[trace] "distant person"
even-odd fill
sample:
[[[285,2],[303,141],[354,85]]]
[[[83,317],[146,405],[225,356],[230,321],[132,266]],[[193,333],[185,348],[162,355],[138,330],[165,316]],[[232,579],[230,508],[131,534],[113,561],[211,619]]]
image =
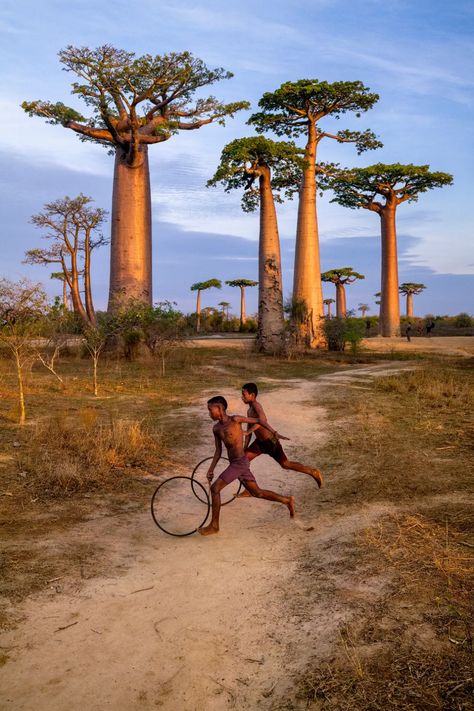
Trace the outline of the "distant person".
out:
[[[304,473],[312,477],[320,488],[323,483],[322,475],[319,469],[310,467],[295,461],[290,461],[284,451],[278,439],[272,433],[272,428],[268,427],[268,423],[267,418],[261,403],[257,401],[258,389],[256,383],[247,383],[242,386],[242,400],[248,407],[247,414],[249,418],[257,418],[260,423],[253,426],[249,426],[246,433],[245,452],[249,462],[262,454],[266,454],[273,458],[283,469]],[[256,436],[253,443],[249,445],[252,432]]]
[[[431,337],[431,333],[435,326],[435,322],[434,321],[430,319],[426,324],[426,329],[427,337]]]
[[[366,336],[369,336],[371,328],[371,322],[370,318],[367,318],[365,323],[366,327]]]
[[[295,500],[293,496],[282,496],[272,491],[260,489],[250,469],[249,461],[244,452],[242,423],[260,426],[269,430],[273,437],[287,439],[280,435],[268,425],[256,418],[227,415],[227,402],[223,396],[213,396],[207,403],[209,415],[216,423],[213,428],[215,443],[215,453],[207,474],[207,478],[210,485],[214,475],[214,469],[221,457],[222,451],[222,442],[225,445],[230,462],[228,467],[220,475],[211,486],[212,506],[212,516],[211,523],[207,526],[199,529],[199,533],[205,536],[219,533],[219,521],[221,505],[221,490],[237,479],[241,482],[251,496],[284,504],[288,509],[292,518],[295,513]]]
[[[406,327],[406,337],[408,342],[411,342],[412,328],[412,327],[411,323],[408,323]]]

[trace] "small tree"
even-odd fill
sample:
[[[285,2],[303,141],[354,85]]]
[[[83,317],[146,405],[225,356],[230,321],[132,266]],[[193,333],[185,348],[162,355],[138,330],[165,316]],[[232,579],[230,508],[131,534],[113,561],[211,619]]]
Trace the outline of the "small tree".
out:
[[[222,289],[222,283],[219,279],[213,278],[203,282],[198,282],[194,284],[190,287],[191,291],[197,291],[196,310],[196,331],[199,332],[201,325],[201,292],[208,289],[213,288]]]
[[[246,279],[237,279],[233,280],[229,280],[225,282],[228,286],[240,288],[241,295],[240,302],[240,323],[241,327],[245,324],[246,320],[245,293],[245,288],[249,287],[253,287],[259,284],[257,281]]]
[[[92,361],[92,383],[94,396],[98,397],[98,366],[100,357],[103,352],[109,338],[114,332],[114,322],[108,319],[104,314],[101,319],[98,319],[95,325],[90,324],[84,326],[83,330],[84,346]]]
[[[424,284],[420,283],[402,283],[399,288],[399,292],[406,295],[406,318],[413,318],[414,313],[413,310],[413,295],[417,295],[427,288]]]
[[[331,305],[336,302],[335,301],[333,298],[326,298],[328,299],[324,299],[323,302],[327,307],[327,318],[331,318],[332,316],[331,309]]]
[[[84,323],[94,325],[96,319],[92,300],[90,268],[92,251],[108,242],[101,233],[100,229],[106,217],[106,211],[100,208],[94,209],[89,206],[93,199],[80,194],[76,199],[67,197],[45,204],[44,210],[30,218],[33,224],[44,231],[43,237],[50,242],[49,247],[31,249],[26,252],[26,263],[35,264],[60,264],[65,282],[70,290],[74,311]],[[83,277],[84,304],[81,295],[80,278]]]
[[[331,200],[351,209],[366,209],[378,214],[381,222],[381,240],[382,244],[380,321],[381,335],[385,337],[392,337],[400,334],[400,317],[396,222],[396,212],[399,205],[404,202],[416,202],[420,194],[434,188],[452,184],[453,179],[450,174],[439,172],[430,172],[428,165],[417,166],[413,165],[391,164],[387,165],[379,163],[365,168],[355,168],[335,171],[328,184],[336,196]]]
[[[19,417],[19,424],[24,425],[26,417],[26,411],[24,391],[24,377],[26,368],[33,363],[36,357],[36,352],[31,340],[41,332],[42,319],[47,309],[47,297],[41,285],[33,283],[25,279],[15,282],[5,279],[0,279],[0,341],[7,347],[14,362],[18,385]]]
[[[172,352],[178,347],[183,345],[184,334],[183,325],[183,314],[179,311],[175,309],[176,302],[164,301],[158,303],[155,307],[149,310],[145,317],[143,325],[144,337],[145,343],[153,357],[159,360],[162,377],[166,374],[166,362]]]
[[[358,307],[358,311],[361,311],[361,317],[364,318],[365,318],[367,311],[371,310],[370,309],[370,306],[367,304],[363,303],[359,303]]]
[[[356,272],[350,267],[345,267],[324,272],[321,276],[322,281],[334,283],[336,287],[336,312],[337,318],[345,318],[347,309],[346,304],[346,299],[345,286],[359,279],[365,279],[365,276]]]
[[[62,351],[68,343],[71,321],[70,314],[60,301],[59,297],[56,297],[53,305],[49,307],[46,313],[41,326],[41,335],[45,340],[44,345],[37,345],[35,348],[38,359],[42,364],[59,382],[64,390],[66,386],[63,379],[56,369],[56,363]]]

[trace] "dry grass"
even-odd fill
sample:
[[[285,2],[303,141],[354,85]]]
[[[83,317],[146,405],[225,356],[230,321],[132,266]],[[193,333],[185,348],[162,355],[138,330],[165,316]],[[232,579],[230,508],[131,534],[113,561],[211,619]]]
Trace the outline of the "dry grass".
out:
[[[99,423],[97,412],[85,409],[79,412],[74,420],[59,416],[43,421],[35,427],[29,438],[29,445],[23,456],[19,456],[19,463],[24,472],[29,489],[36,496],[61,496],[106,486],[111,484],[115,487],[125,485],[132,468],[149,468],[155,466],[161,454],[161,437],[146,432],[140,422],[121,419],[103,423]]]

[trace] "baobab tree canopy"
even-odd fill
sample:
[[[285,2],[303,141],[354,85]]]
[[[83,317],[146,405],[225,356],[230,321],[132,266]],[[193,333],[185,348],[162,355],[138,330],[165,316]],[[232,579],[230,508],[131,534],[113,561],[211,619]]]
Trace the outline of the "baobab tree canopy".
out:
[[[322,281],[327,282],[331,282],[335,284],[343,284],[352,283],[359,279],[365,279],[365,276],[356,272],[350,267],[346,267],[342,268],[329,270],[321,274]]]
[[[435,188],[453,184],[453,176],[443,172],[430,172],[429,165],[416,166],[412,164],[385,164],[379,163],[363,168],[344,169],[335,172],[329,181],[329,186],[334,191],[335,197],[331,200],[351,209],[364,208],[378,212],[386,206],[391,205],[395,206],[403,202],[412,202],[417,201],[419,194]],[[384,198],[383,204],[376,200],[377,196]]]
[[[215,288],[222,289],[222,283],[219,279],[213,278],[206,281],[200,282],[195,283],[190,287],[191,291],[199,291],[206,290],[210,288]]]
[[[243,288],[256,286],[258,283],[257,281],[246,279],[236,279],[234,280],[229,280],[225,282],[228,286],[234,287],[238,287]]]
[[[400,293],[407,294],[414,294],[416,295],[422,292],[427,287],[421,283],[402,283],[399,288]]]
[[[126,152],[128,164],[134,165],[140,144],[148,145],[163,142],[181,130],[192,130],[214,121],[224,122],[225,118],[250,105],[245,101],[223,104],[214,97],[193,99],[195,92],[218,81],[231,78],[233,74],[221,68],[209,69],[203,61],[186,52],[138,56],[107,44],[94,49],[69,46],[57,55],[66,71],[75,73],[79,80],[72,84],[72,94],[80,97],[90,110],[88,118],[60,102],[54,103],[42,100],[23,102],[22,107],[30,116],[42,116],[50,123],[62,125],[78,133],[82,140],[123,147]]]
[[[219,166],[213,178],[208,181],[207,186],[213,186],[221,183],[227,193],[235,189],[243,189],[242,207],[245,212],[252,212],[258,208],[260,200],[259,190],[254,183],[264,169],[269,168],[272,172],[272,191],[274,200],[281,203],[285,197],[291,199],[297,190],[301,180],[304,163],[304,151],[296,146],[293,142],[276,142],[261,136],[256,136],[247,138],[236,139],[224,147]]]
[[[372,92],[359,81],[330,83],[313,79],[303,79],[298,81],[284,83],[276,91],[265,93],[259,102],[260,111],[251,116],[248,123],[255,126],[258,132],[271,131],[280,136],[298,137],[308,132],[308,120],[316,122],[328,115],[338,118],[348,112],[354,112],[358,115],[372,108],[379,98],[378,94]],[[335,133],[329,133],[317,128],[317,140],[327,137],[341,142],[351,142],[356,144],[359,154],[365,150],[382,147],[373,132],[369,130],[363,132],[346,130],[342,130]]]

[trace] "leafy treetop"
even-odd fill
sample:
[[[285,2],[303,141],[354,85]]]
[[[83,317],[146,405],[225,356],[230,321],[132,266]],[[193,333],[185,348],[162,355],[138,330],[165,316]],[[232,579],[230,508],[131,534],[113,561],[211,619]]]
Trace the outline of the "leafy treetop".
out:
[[[421,283],[404,283],[399,286],[400,293],[407,294],[418,294],[422,292],[427,287]]]
[[[338,119],[347,112],[355,112],[357,117],[362,113],[372,108],[379,98],[378,94],[372,92],[359,81],[330,83],[313,79],[303,79],[295,82],[285,82],[276,91],[265,93],[259,102],[260,112],[254,113],[247,122],[259,132],[272,131],[280,136],[297,137],[308,132],[308,124],[316,127],[316,142],[328,138],[344,143],[355,143],[358,153],[368,150],[383,146],[370,129],[363,132],[344,130],[334,133],[320,129],[316,124],[327,115]]]
[[[259,204],[259,189],[254,183],[260,176],[265,175],[271,176],[271,186],[275,202],[283,203],[283,197],[291,199],[299,187],[301,180],[304,163],[303,157],[304,151],[297,147],[293,142],[273,141],[262,136],[254,136],[234,140],[225,146],[221,154],[220,163],[214,176],[207,183],[208,187],[222,184],[226,192],[236,189],[243,189],[242,207],[244,211],[249,212],[256,210]]]
[[[225,282],[228,286],[235,287],[245,288],[246,287],[252,287],[257,285],[258,281],[251,280],[247,279],[237,279],[233,280],[229,280]]]
[[[336,284],[345,284],[352,283],[359,279],[365,279],[365,276],[356,272],[350,267],[345,267],[343,268],[335,269],[327,271],[321,274],[321,280],[325,282],[330,282]]]
[[[222,282],[218,279],[213,278],[203,282],[198,282],[194,284],[190,287],[191,291],[199,291],[206,290],[210,288],[215,288],[222,289]]]
[[[23,103],[22,108],[31,116],[45,117],[50,124],[60,124],[80,134],[81,140],[89,140],[110,146],[122,146],[131,165],[136,160],[140,145],[163,142],[180,130],[192,130],[215,121],[224,124],[226,117],[232,117],[238,110],[249,108],[249,103],[245,101],[223,104],[213,96],[198,98],[194,96],[197,91],[234,75],[222,68],[211,69],[200,59],[187,52],[171,53],[153,56],[149,54],[137,57],[132,53],[107,44],[94,49],[69,45],[58,53],[59,59],[65,71],[74,73],[79,79],[72,84],[72,94],[80,97],[90,110],[88,117],[62,103],[39,100]]]
[[[408,201],[413,202],[417,201],[419,194],[435,188],[453,184],[453,176],[443,172],[430,172],[429,165],[418,166],[411,164],[385,164],[379,163],[363,168],[342,169],[334,172],[328,184],[336,196],[331,201],[352,209],[363,208],[374,211],[380,214],[385,208],[394,208],[401,203]]]

